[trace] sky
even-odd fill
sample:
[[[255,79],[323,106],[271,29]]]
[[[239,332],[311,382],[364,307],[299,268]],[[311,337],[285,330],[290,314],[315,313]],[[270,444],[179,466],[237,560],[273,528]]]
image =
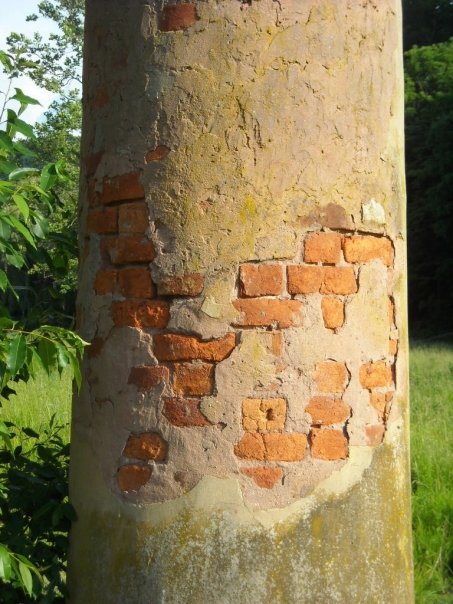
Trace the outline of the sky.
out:
[[[16,0],[10,4],[9,0],[0,0],[0,3],[8,4],[11,8],[3,10],[0,22],[0,49],[6,50],[6,39],[11,32],[23,33],[29,35],[35,31],[39,31],[43,37],[53,32],[57,31],[55,24],[49,20],[41,18],[36,22],[26,22],[25,20],[27,15],[38,12],[37,7],[39,0]],[[14,81],[13,85],[22,89],[24,93],[40,101],[41,106],[29,106],[23,117],[28,123],[33,123],[40,118],[56,95],[38,87],[27,77],[21,77]],[[4,92],[8,85],[8,81],[2,73],[0,75],[0,91]],[[0,99],[3,103],[3,94]]]

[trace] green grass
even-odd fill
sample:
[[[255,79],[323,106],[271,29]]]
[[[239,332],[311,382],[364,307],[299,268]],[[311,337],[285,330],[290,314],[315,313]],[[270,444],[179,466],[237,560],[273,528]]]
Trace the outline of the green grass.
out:
[[[39,433],[44,426],[48,425],[51,418],[55,413],[55,424],[66,426],[61,432],[61,437],[69,443],[70,427],[69,429],[72,392],[72,376],[70,371],[64,371],[61,377],[58,373],[48,376],[43,372],[27,383],[18,383],[13,385],[17,394],[11,396],[9,400],[1,403],[0,412],[0,420],[13,422],[17,425],[23,427],[30,427]]]
[[[453,604],[453,428],[452,424],[453,408],[453,346],[412,346],[411,353],[411,440],[413,478],[413,514],[416,599],[417,604]],[[0,410],[0,419],[8,419],[22,426],[30,426],[38,432],[55,412],[58,424],[69,423],[71,391],[70,374],[65,372],[62,377],[41,375],[27,385],[17,384],[17,396],[13,396]],[[69,427],[64,437],[69,439]]]
[[[430,345],[411,347],[411,446],[413,481],[413,511],[416,604],[445,604],[453,602],[453,432],[452,428],[453,406],[453,346]]]

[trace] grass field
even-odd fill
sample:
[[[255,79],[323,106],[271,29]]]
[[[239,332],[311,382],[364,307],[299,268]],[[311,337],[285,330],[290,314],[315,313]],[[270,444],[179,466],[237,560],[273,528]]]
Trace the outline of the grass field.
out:
[[[453,405],[453,346],[430,345],[426,346],[413,346],[411,350],[411,394],[412,420],[411,431],[414,543],[416,598],[417,604],[453,604],[453,431],[452,427]],[[70,412],[71,386],[70,374],[66,373],[61,378],[57,375],[49,378],[43,375],[27,385],[18,384],[16,395],[0,409],[0,418],[10,420],[21,426],[28,426],[39,432],[55,412],[58,423],[68,425]],[[65,435],[69,440],[69,426]]]

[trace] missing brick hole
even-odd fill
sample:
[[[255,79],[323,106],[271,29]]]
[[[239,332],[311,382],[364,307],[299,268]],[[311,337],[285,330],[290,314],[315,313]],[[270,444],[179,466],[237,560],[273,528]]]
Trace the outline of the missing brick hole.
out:
[[[276,420],[275,410],[271,408],[270,408],[266,410],[266,420],[268,421],[272,421]]]

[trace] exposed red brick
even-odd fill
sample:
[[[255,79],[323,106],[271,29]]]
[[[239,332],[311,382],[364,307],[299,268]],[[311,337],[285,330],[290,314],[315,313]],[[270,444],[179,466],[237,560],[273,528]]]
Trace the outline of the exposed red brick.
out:
[[[99,205],[99,193],[96,189],[96,179],[92,176],[87,179],[87,189],[86,194],[89,207],[94,207]]]
[[[240,326],[265,326],[283,328],[300,325],[302,320],[302,304],[299,300],[279,299],[257,298],[246,298],[236,300],[232,303],[239,312],[243,313],[241,318],[237,319],[236,324]]]
[[[173,375],[173,389],[176,395],[191,396],[196,396],[209,395],[213,393],[214,385],[214,365],[207,363],[175,363]]]
[[[165,158],[168,154],[170,150],[167,146],[160,145],[154,149],[148,151],[145,156],[145,163],[148,163],[156,161],[160,161]]]
[[[95,109],[101,108],[107,104],[109,100],[108,90],[106,86],[102,86],[96,91],[95,95],[92,100],[91,107]]]
[[[329,430],[317,428],[312,428],[310,435],[311,455],[316,458],[327,460],[336,460],[348,458],[348,441],[341,430]]]
[[[394,302],[392,297],[388,297],[388,316],[389,324],[390,326],[394,325],[395,321],[395,311]]]
[[[254,398],[248,398],[243,401],[242,408],[243,426],[246,431],[283,430],[286,417],[286,400],[279,398],[268,398],[264,399]]]
[[[144,234],[149,227],[150,222],[148,208],[145,202],[134,202],[123,204],[119,207],[118,224],[118,229],[119,233],[132,234]]]
[[[164,401],[164,407],[163,414],[169,421],[172,424],[179,427],[202,427],[210,424],[204,415],[199,410],[200,399],[170,398],[166,398]]]
[[[343,422],[350,416],[350,409],[341,399],[337,399],[330,397],[317,396],[312,398],[305,410],[312,418],[312,424],[319,425],[331,425]]]
[[[128,384],[133,384],[140,390],[149,390],[163,383],[169,383],[169,371],[167,367],[163,366],[138,366],[131,368],[128,380]]]
[[[131,434],[128,439],[123,452],[123,456],[130,458],[139,459],[145,461],[150,460],[159,461],[163,461],[166,459],[168,451],[168,443],[163,439],[161,435],[155,432],[144,432],[139,434]]]
[[[104,339],[100,337],[95,337],[91,342],[89,346],[86,349],[88,358],[94,358],[100,355],[101,352],[104,344]]]
[[[155,292],[149,269],[145,267],[134,267],[130,268],[125,268],[118,271],[118,287],[119,293],[125,297],[132,298],[152,298],[155,296]]]
[[[203,275],[195,273],[189,273],[184,275],[167,278],[158,283],[157,287],[159,295],[190,296],[197,296],[203,291],[204,285],[204,279]]]
[[[94,284],[94,290],[97,295],[105,295],[114,292],[116,288],[117,278],[117,270],[101,270],[96,274]]]
[[[262,467],[250,467],[246,468],[241,468],[241,473],[242,473],[250,478],[261,488],[265,488],[270,489],[274,487],[278,480],[282,479],[283,471],[281,468]]]
[[[86,176],[92,176],[96,171],[102,158],[104,152],[102,150],[91,154],[86,157],[85,162],[85,168]]]
[[[271,350],[273,355],[276,356],[281,356],[283,351],[283,342],[282,333],[279,331],[273,331],[271,334]]]
[[[145,195],[144,188],[140,181],[141,173],[136,171],[109,178],[104,178],[102,191],[99,196],[99,199],[102,203],[107,204],[124,201],[142,199]]]
[[[186,3],[184,4],[164,6],[159,26],[160,30],[164,32],[176,31],[183,30],[191,26],[197,20],[196,9],[193,4]]]
[[[345,237],[343,241],[343,249],[345,258],[347,262],[356,263],[365,263],[374,260],[381,260],[387,266],[391,266],[393,262],[394,253],[392,244],[389,238],[369,235],[353,235],[355,236]]]
[[[228,333],[224,336],[215,340],[204,341],[195,337],[175,334],[167,334],[157,335],[153,337],[154,347],[154,353],[157,359],[164,361],[192,360],[197,359],[213,362],[220,362],[229,356],[234,349],[236,340],[234,333]]]
[[[390,366],[386,365],[385,361],[380,361],[376,362],[371,362],[360,366],[359,375],[360,382],[363,388],[369,389],[389,386],[392,382],[392,370]]]
[[[266,433],[262,435],[265,449],[265,459],[268,461],[299,461],[304,458],[307,444],[307,437],[305,434],[297,433]]]
[[[321,302],[321,306],[324,324],[326,328],[331,329],[337,329],[343,326],[345,317],[344,302],[336,298],[331,298],[323,297]]]
[[[114,324],[118,327],[129,326],[139,328],[148,328],[161,329],[167,326],[169,319],[169,306],[167,302],[159,300],[127,300],[125,301],[117,301],[113,302],[111,311]]]
[[[377,424],[375,425],[367,425],[365,429],[367,440],[368,445],[373,447],[377,446],[382,443],[385,431],[385,426],[382,424]]]
[[[327,361],[316,364],[315,379],[317,390],[321,392],[335,393],[344,391],[349,381],[349,375],[346,367],[344,363],[332,361]]]
[[[118,229],[118,211],[116,207],[111,208],[102,208],[90,210],[87,217],[87,231],[102,234],[110,234],[117,233]]]
[[[288,282],[287,286],[289,294],[306,294],[319,292],[323,279],[322,267],[312,266],[291,266],[293,265],[287,267],[287,276]]]
[[[236,444],[234,448],[234,452],[236,456],[243,459],[258,460],[265,461],[265,449],[262,435],[258,433],[247,432],[242,438],[239,443]]]
[[[269,295],[281,295],[283,287],[283,266],[278,264],[244,264],[240,266],[239,281],[239,291],[241,296],[246,297],[253,297]]]
[[[124,492],[137,491],[148,481],[152,474],[152,470],[149,466],[141,464],[127,464],[122,466],[118,469],[117,478],[119,489]]]
[[[315,263],[319,262],[331,264],[335,264],[339,262],[340,258],[342,237],[339,233],[329,232],[319,232],[317,233],[312,233],[306,236],[304,244],[304,261],[308,263]]]
[[[398,350],[398,340],[394,339],[390,339],[389,342],[389,350],[388,348],[389,355],[394,356],[397,354]]]
[[[370,403],[376,410],[378,414],[379,419],[383,419],[385,417],[386,407],[387,406],[386,393],[378,392],[370,392]]]
[[[322,282],[320,292],[326,294],[333,294],[346,295],[356,293],[358,289],[357,282],[354,271],[352,267],[328,267],[322,267]]]
[[[109,255],[111,262],[116,265],[121,264],[151,262],[155,257],[155,250],[151,241],[144,237],[136,235],[122,236],[106,240],[103,244]]]

